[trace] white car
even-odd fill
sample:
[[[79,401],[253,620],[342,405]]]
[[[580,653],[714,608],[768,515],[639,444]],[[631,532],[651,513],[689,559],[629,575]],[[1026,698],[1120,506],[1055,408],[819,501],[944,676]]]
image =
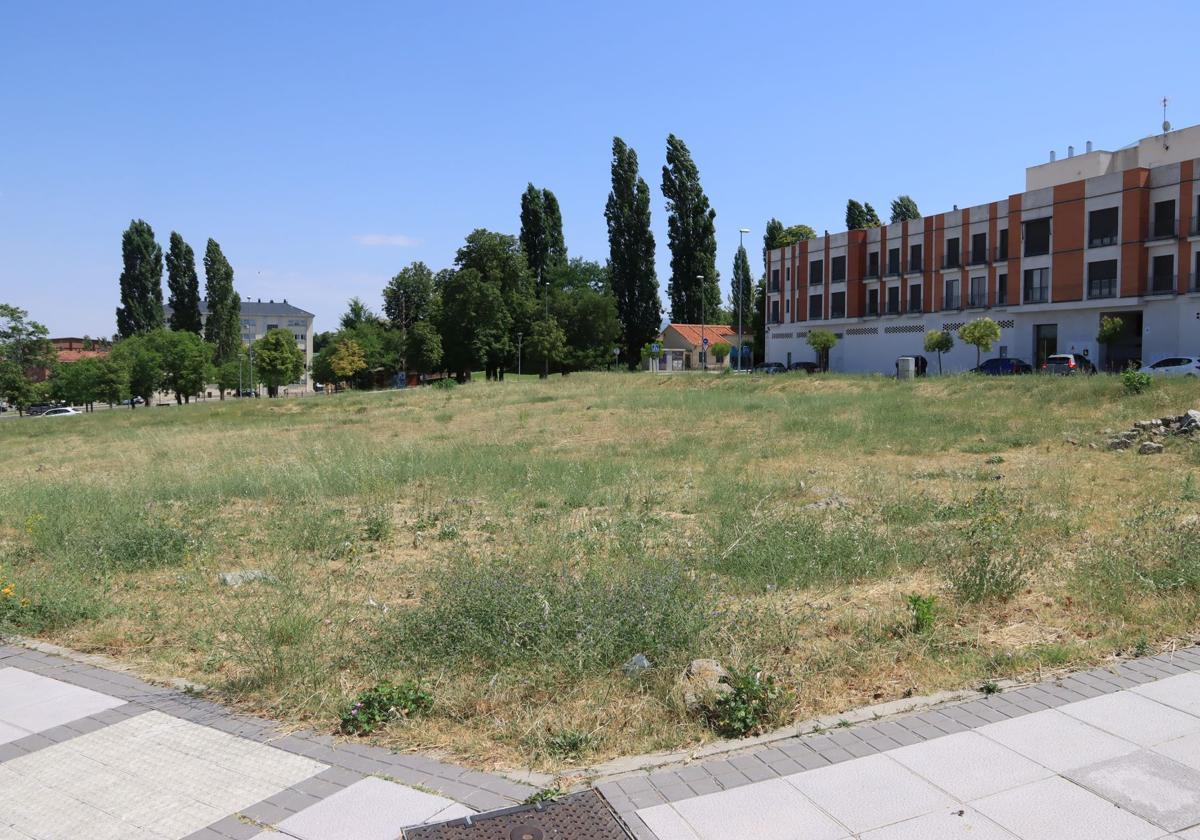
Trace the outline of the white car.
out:
[[[47,417],[75,416],[83,413],[75,410],[75,409],[67,407],[51,408],[45,412],[40,416]]]
[[[1142,367],[1139,372],[1162,376],[1190,376],[1195,377],[1200,375],[1200,357],[1177,357],[1164,358]]]

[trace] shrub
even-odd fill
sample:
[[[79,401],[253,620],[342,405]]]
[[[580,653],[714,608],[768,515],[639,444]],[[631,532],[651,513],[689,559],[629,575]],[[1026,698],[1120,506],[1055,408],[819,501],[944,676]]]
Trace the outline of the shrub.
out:
[[[717,696],[703,711],[707,724],[719,735],[727,738],[747,736],[761,729],[775,715],[781,694],[772,677],[753,670],[739,672],[731,671],[726,681],[731,690]]]
[[[906,601],[911,619],[911,631],[918,634],[923,634],[932,630],[936,621],[936,598],[932,596],[924,596],[915,593],[907,596]]]
[[[416,682],[406,682],[398,685],[385,681],[360,693],[354,701],[343,708],[340,718],[340,731],[345,734],[362,735],[369,734],[394,722],[406,720],[412,716],[430,711],[433,705],[433,696]]]
[[[1142,372],[1135,367],[1131,365],[1121,373],[1121,379],[1127,394],[1133,395],[1140,394],[1148,390],[1153,384],[1153,378],[1151,374]]]
[[[386,505],[380,504],[367,509],[363,517],[363,539],[374,542],[383,542],[389,539],[393,530],[393,525],[390,507]]]
[[[431,387],[443,390],[453,390],[458,384],[455,379],[449,377],[445,377],[434,381],[429,385]]]

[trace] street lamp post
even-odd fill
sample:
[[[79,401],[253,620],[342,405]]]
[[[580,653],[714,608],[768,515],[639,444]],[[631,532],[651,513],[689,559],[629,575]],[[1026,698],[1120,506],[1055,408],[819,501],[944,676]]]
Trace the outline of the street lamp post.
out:
[[[741,284],[739,284],[737,304],[738,312],[738,326],[737,369],[740,373],[741,369],[743,338],[743,304],[746,290],[741,288]],[[749,229],[743,228],[739,230],[739,254],[744,250],[743,239],[745,233],[750,233]]]
[[[523,333],[518,332],[518,376],[522,375],[521,374],[521,355],[522,339]]]
[[[699,273],[696,277],[699,287],[701,307],[701,347],[700,356],[705,372],[707,369],[707,346],[705,340],[705,322],[706,318],[705,307],[705,298],[703,285],[705,277]]]

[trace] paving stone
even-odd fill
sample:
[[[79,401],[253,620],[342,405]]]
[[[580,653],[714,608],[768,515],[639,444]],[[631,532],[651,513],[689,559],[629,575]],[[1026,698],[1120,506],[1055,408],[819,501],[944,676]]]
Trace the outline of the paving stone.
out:
[[[754,838],[758,840],[794,840],[800,836],[808,840],[843,840],[849,833],[815,806],[784,780],[773,780],[755,785],[689,799],[672,806],[701,840],[727,840],[731,838]]]
[[[1106,800],[1060,777],[1053,777],[990,796],[972,803],[973,807],[987,817],[1023,840],[1155,840],[1163,835],[1162,830],[1137,816],[1124,812]]]
[[[1048,769],[974,732],[966,732],[890,752],[888,756],[961,801],[972,800],[1048,777],[1053,774]]]
[[[699,795],[714,793],[723,790],[714,777],[706,777],[690,781],[687,784],[694,794]]]
[[[0,668],[0,722],[3,726],[0,737],[5,742],[11,742],[32,734],[55,728],[69,722],[124,705],[126,700],[13,667]]]
[[[955,805],[953,799],[897,762],[882,754],[790,776],[786,780],[853,833],[860,833]]]
[[[952,810],[946,809],[895,824],[860,835],[862,840],[1012,840],[1012,835],[973,809],[956,808]]]
[[[1193,769],[1200,770],[1200,735],[1190,735],[1154,746],[1153,751],[1172,759]]]
[[[696,833],[671,805],[663,804],[638,811],[637,816],[653,833],[657,840],[701,840],[700,836]]]
[[[1050,769],[1059,772],[1091,764],[1137,750],[1136,745],[1088,725],[1058,710],[1048,710],[982,727],[977,732]]]
[[[1200,717],[1200,674],[1190,673],[1171,677],[1133,689],[1133,693],[1153,700],[1157,702],[1192,715]]]
[[[396,840],[403,828],[425,822],[455,802],[447,799],[376,778],[366,778],[336,793],[316,804],[279,822],[277,828],[301,840]]]
[[[1191,734],[1200,733],[1200,718],[1159,703],[1133,691],[1124,691],[1061,707],[1062,712],[1102,730],[1142,746],[1151,746]]]
[[[1200,824],[1200,772],[1153,752],[1144,750],[1069,772],[1068,778],[1128,811],[1141,817],[1168,831],[1176,831]]]

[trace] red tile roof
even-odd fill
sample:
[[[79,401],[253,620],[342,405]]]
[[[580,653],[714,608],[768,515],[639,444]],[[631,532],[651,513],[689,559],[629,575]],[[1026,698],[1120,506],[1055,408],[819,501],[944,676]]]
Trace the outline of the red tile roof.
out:
[[[737,330],[727,325],[707,324],[703,326],[703,337],[708,339],[710,346],[718,342],[724,342],[732,346],[737,346]],[[686,342],[694,347],[698,347],[702,344],[701,325],[695,324],[670,323],[667,328],[676,331]],[[743,341],[749,337],[749,332],[743,331]]]

